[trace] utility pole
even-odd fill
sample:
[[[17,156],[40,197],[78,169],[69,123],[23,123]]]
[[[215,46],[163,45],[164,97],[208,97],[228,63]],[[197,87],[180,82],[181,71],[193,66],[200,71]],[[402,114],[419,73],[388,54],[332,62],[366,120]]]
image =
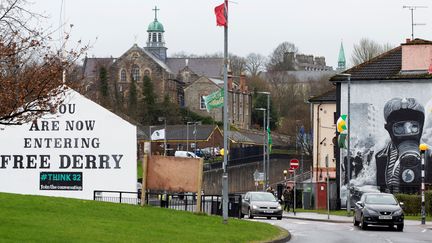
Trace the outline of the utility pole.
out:
[[[414,23],[414,10],[416,10],[418,8],[427,8],[427,6],[403,6],[403,8],[408,8],[411,12],[411,32],[412,40],[414,40],[414,26],[419,25],[426,25],[423,23]]]

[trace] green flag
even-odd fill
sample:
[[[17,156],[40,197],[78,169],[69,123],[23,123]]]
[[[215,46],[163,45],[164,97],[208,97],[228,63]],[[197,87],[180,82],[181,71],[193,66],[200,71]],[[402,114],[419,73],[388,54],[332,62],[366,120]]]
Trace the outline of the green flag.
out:
[[[347,134],[341,134],[343,133],[339,134],[338,139],[338,146],[341,148],[347,148],[347,139],[346,141]]]
[[[223,107],[224,103],[224,90],[223,88],[219,90],[215,92],[214,92],[207,96],[203,96],[203,97],[207,111],[210,112],[211,109],[216,108]]]
[[[272,141],[271,132],[269,127],[267,127],[268,141],[268,148],[270,154],[272,150]]]

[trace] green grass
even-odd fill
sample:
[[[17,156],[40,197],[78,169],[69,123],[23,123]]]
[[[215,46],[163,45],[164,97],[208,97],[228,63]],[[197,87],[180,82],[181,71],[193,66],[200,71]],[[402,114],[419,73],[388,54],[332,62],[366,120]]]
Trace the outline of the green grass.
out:
[[[137,165],[137,178],[142,178],[143,171],[142,170],[142,161],[140,160],[138,160]]]
[[[0,238],[2,242],[261,242],[277,238],[287,233],[269,224],[235,219],[230,219],[227,225],[222,224],[221,217],[196,214],[147,206],[145,207],[72,199],[0,193]]]

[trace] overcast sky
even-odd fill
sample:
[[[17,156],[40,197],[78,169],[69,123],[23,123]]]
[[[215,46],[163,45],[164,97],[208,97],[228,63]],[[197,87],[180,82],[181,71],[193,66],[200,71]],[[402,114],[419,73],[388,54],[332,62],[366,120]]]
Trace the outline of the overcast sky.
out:
[[[380,43],[388,43],[397,46],[411,36],[411,12],[407,9],[403,9],[403,5],[428,6],[414,11],[414,22],[427,24],[423,26],[416,26],[414,30],[415,37],[432,40],[432,1],[427,0],[277,0],[236,0],[230,4],[229,52],[242,56],[254,52],[268,56],[277,45],[285,41],[293,42],[301,53],[325,57],[328,64],[336,68],[340,42],[343,41],[347,60],[350,60],[353,45],[365,36]],[[223,51],[223,29],[215,25],[214,7],[224,0],[123,0],[119,1],[107,0],[64,0],[66,22],[73,25],[72,37],[74,41],[79,39],[93,43],[93,48],[88,52],[88,56],[105,57],[118,57],[131,47],[136,42],[141,46],[145,46],[148,25],[155,19],[153,9],[156,4],[159,9],[158,18],[165,28],[165,37],[168,55],[180,52],[192,54],[210,54]],[[32,10],[43,13],[50,17],[46,24],[54,28],[59,26],[60,18],[61,0],[33,0]]]

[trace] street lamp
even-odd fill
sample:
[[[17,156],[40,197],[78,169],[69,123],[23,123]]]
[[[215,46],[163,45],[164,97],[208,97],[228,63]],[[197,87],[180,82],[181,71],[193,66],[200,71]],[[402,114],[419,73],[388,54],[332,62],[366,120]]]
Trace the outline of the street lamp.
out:
[[[167,127],[166,121],[166,117],[158,117],[158,121],[164,121],[164,156],[166,156],[167,141],[166,137],[167,135],[167,131],[166,127]]]
[[[263,169],[264,177],[263,190],[265,191],[267,185],[266,180],[267,180],[266,165],[265,160],[266,162],[266,138],[265,134],[266,130],[266,109],[264,108],[255,108],[255,110],[259,111],[263,111],[263,127],[264,131],[263,138]]]
[[[269,181],[269,173],[270,165],[269,167],[270,161],[269,157],[270,153],[268,147],[269,138],[269,134],[266,130],[267,134],[266,145],[267,157],[266,172],[267,172],[265,175],[266,187],[268,187]],[[269,130],[270,124],[270,97],[271,93],[270,92],[262,91],[258,91],[257,94],[262,94],[267,96],[267,130]]]
[[[288,173],[288,172],[286,169],[283,171],[284,179],[284,185],[286,189],[287,186],[286,178]]]
[[[347,166],[346,171],[348,180],[347,185],[347,215],[350,216],[351,212],[351,197],[350,192],[349,185],[351,178],[351,169],[350,140],[350,119],[351,121],[350,112],[350,92],[351,78],[351,74],[345,73],[341,73],[336,75],[346,77],[348,82],[347,91],[347,101],[348,105],[347,110],[347,114],[348,118],[347,123]]]

